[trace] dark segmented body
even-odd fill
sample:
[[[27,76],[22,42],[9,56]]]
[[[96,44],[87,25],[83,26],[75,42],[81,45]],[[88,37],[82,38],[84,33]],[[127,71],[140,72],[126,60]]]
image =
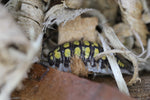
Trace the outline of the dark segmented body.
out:
[[[49,52],[48,59],[50,66],[57,67],[57,69],[61,70],[62,71],[71,71],[70,66],[70,58],[74,55],[76,55],[80,57],[83,61],[85,65],[88,69],[88,71],[99,73],[106,74],[110,74],[111,72],[110,66],[107,60],[106,56],[104,56],[100,59],[96,61],[94,58],[98,53],[103,52],[103,48],[98,44],[94,42],[84,41],[74,41],[72,42],[68,42],[58,46],[54,50]],[[116,54],[116,57],[118,64],[121,69],[123,73],[127,73],[128,74],[130,73],[132,64],[128,61],[121,57],[121,60]],[[125,64],[126,63],[128,64]]]

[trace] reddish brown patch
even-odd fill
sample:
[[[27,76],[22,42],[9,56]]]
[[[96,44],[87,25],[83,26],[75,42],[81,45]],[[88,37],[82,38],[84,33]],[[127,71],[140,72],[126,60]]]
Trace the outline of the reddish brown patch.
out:
[[[88,76],[88,70],[85,66],[83,62],[78,56],[75,56],[71,58],[71,66],[70,64],[71,68],[71,72],[76,75],[79,76],[89,77]]]
[[[24,82],[24,87],[21,91],[15,92],[13,93],[12,98],[20,98],[20,100],[134,100],[124,95],[118,91],[118,90],[104,84],[101,84],[89,81],[90,80],[83,79],[71,74],[72,73],[67,73],[61,72],[52,68],[50,68],[50,70],[42,80],[38,81],[35,79],[38,79],[34,76],[37,76],[42,75],[41,70],[43,70],[43,68],[41,66],[37,65],[35,65],[32,70],[31,73],[30,79],[26,79]],[[35,74],[33,75],[31,75],[31,74]]]

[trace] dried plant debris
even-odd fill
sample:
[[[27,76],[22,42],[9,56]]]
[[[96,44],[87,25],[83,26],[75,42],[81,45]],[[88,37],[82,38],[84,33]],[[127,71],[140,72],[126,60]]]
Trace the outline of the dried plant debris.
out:
[[[11,98],[9,97],[12,91],[18,86],[22,79],[24,79],[25,76],[27,72],[31,65],[32,61],[32,60],[38,51],[40,47],[41,38],[42,36],[39,37],[35,42],[31,42],[26,38],[24,34],[20,29],[20,28],[15,22],[11,16],[7,11],[1,4],[0,7],[0,29],[0,39],[1,43],[0,48],[0,69],[0,91],[1,91],[0,96],[0,100],[8,100]]]
[[[128,95],[130,95],[129,92],[129,91],[126,84],[124,79],[121,73],[121,71],[117,62],[116,63],[116,59],[113,54],[109,53],[109,55],[106,55],[110,64],[113,74],[115,78],[117,84],[120,91]],[[110,50],[110,48],[106,43],[104,40],[103,36],[99,35],[101,41],[103,46],[104,52],[108,50]]]
[[[43,13],[43,4],[41,0],[11,0],[5,5],[12,15],[13,15],[17,22],[21,27],[25,34],[29,40],[33,41],[37,39],[38,35],[42,33],[42,27],[43,27],[42,25],[44,16]]]
[[[122,44],[114,33],[113,29],[111,28],[106,25],[105,26],[104,28],[103,26],[104,32],[105,34],[109,41],[110,41],[111,45],[112,46],[116,49],[122,50],[125,51],[130,51]],[[139,80],[138,73],[138,63],[143,62],[145,61],[141,58],[140,58],[132,52],[129,53],[129,54],[125,52],[125,54],[123,54],[124,57],[131,61],[132,61],[134,68],[134,72],[133,77],[130,81],[129,83],[130,85],[137,82]],[[110,35],[111,33],[111,37]]]
[[[114,24],[113,28],[116,34],[119,39],[127,48],[131,50],[133,48],[134,44],[134,37],[131,33],[130,26],[124,23],[120,23],[115,25]]]
[[[134,31],[139,34],[140,37],[143,45],[146,46],[147,42],[146,41],[147,34],[149,34],[148,30],[147,30],[146,26],[143,21],[142,18],[142,12],[143,8],[142,10],[142,5],[140,0],[124,0],[126,1],[122,0],[118,0],[118,3],[121,10],[121,12],[123,16],[123,20],[126,24],[130,26],[131,31],[131,35],[132,33],[134,36],[133,31]],[[137,46],[141,46],[140,45],[138,41],[140,40],[137,40],[136,43]]]
[[[131,52],[124,47],[123,44],[122,44],[114,33],[113,29],[112,28],[107,26],[108,25],[104,25],[103,27],[103,31],[105,35],[110,42],[111,46],[116,49],[118,49],[113,53],[121,53],[122,51],[122,55],[123,55],[131,61],[132,61],[134,68],[134,72],[133,77],[128,84],[131,85],[135,83],[141,79],[138,76],[138,61],[137,63],[138,59],[137,56],[136,56]],[[96,60],[97,59],[98,59],[97,57],[104,56],[103,54],[106,54],[112,70],[118,86],[120,90],[121,91],[129,95],[129,92],[126,85],[121,73],[120,68],[119,70],[119,66],[117,70],[117,63],[114,58],[112,54],[110,54],[114,52],[108,52],[107,50],[111,48],[109,47],[108,49],[108,44],[107,46],[103,38],[102,37],[101,35],[100,38],[100,39],[103,45],[103,47],[105,52],[101,55],[101,52],[100,55],[97,55]],[[117,51],[120,50],[119,52]]]
[[[5,5],[5,6],[8,10],[10,14],[11,13],[14,18],[16,19],[17,17],[17,9],[19,9],[20,5],[19,6],[19,1],[17,0],[9,0]]]
[[[44,19],[45,21],[44,26],[45,30],[47,28],[52,28],[50,27],[54,24],[60,25],[58,24],[64,23],[64,24],[68,21],[72,20],[84,13],[87,12],[93,11],[93,9],[81,9],[75,10],[67,9],[62,5],[64,4],[58,4],[60,5],[56,5],[51,8],[46,14],[45,18]]]
[[[16,21],[21,27],[24,32],[25,36],[31,41],[36,41],[39,35],[44,33],[42,31],[43,25],[43,21],[44,17],[43,10],[43,4],[41,0],[10,0],[5,6],[9,11],[15,19]],[[33,62],[35,62],[39,61],[40,57],[40,51],[42,50],[39,50],[39,52],[37,56],[37,57],[34,58]]]

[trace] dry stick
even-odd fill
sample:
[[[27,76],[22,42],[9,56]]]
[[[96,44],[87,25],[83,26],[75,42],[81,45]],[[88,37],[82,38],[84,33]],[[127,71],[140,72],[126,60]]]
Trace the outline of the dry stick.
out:
[[[143,53],[145,51],[144,48],[143,44],[140,37],[136,31],[133,31],[133,33],[138,41],[141,47]]]
[[[140,53],[138,57],[144,56],[142,55],[145,54],[146,51],[145,50],[142,42],[140,37],[136,31],[133,31],[134,36],[135,36],[138,41],[140,45],[142,50],[141,55]]]
[[[111,53],[110,53],[106,55],[110,64],[111,68],[113,73],[118,87],[121,92],[127,94],[128,96],[129,94],[130,96],[129,91],[127,87],[126,83],[123,77],[120,69],[113,54]],[[99,37],[102,43],[104,51],[110,50],[110,48],[105,42],[103,37],[101,36],[103,35],[99,35]]]

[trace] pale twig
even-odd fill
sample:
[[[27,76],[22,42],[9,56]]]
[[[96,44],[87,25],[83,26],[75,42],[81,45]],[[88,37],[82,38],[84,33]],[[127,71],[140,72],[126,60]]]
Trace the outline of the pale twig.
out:
[[[86,13],[96,17],[100,20],[99,21],[100,25],[98,26],[101,26],[106,23],[107,23],[107,20],[103,14],[99,11],[95,9],[94,9],[90,11],[87,11]]]
[[[133,33],[139,43],[141,47],[142,51],[137,57],[139,57],[143,56],[146,52],[146,49],[145,51],[144,46],[138,33],[134,31],[133,32]]]
[[[103,27],[103,31],[105,35],[110,42],[112,47],[116,49],[125,50],[129,51],[120,41],[116,35],[113,29],[106,24],[104,24]],[[134,73],[132,78],[129,82],[129,85],[131,85],[135,83],[141,79],[138,77],[138,70],[139,72],[138,67],[138,60],[136,56],[132,53],[128,53],[130,54],[122,54],[124,57],[132,62],[134,67]]]
[[[142,51],[141,55],[145,50],[144,49],[144,47],[140,37],[137,32],[133,30],[133,33],[140,45],[142,50]]]
[[[115,79],[118,87],[120,91],[128,95],[130,95],[129,92],[128,88],[127,87],[126,83],[123,77],[120,69],[113,54],[112,53],[107,55],[106,55],[108,59],[110,65]],[[110,50],[110,48],[105,42],[103,37],[101,37],[103,36],[99,34],[99,37],[102,43],[104,51]]]

